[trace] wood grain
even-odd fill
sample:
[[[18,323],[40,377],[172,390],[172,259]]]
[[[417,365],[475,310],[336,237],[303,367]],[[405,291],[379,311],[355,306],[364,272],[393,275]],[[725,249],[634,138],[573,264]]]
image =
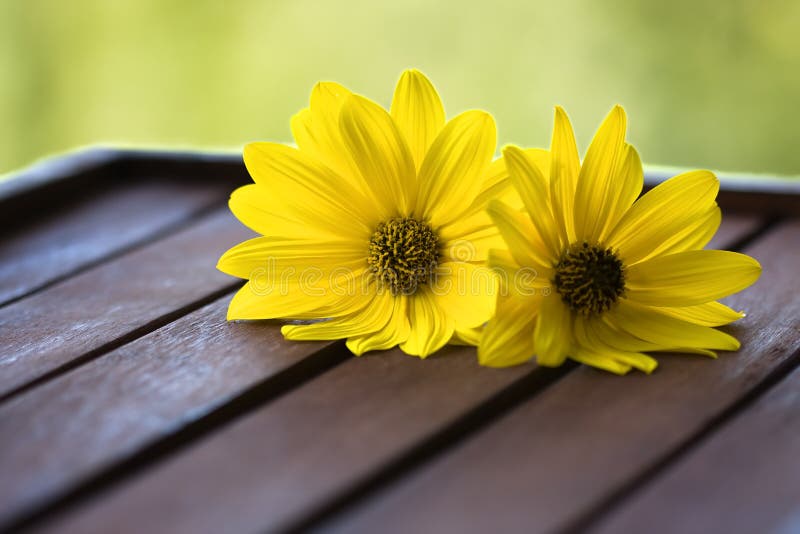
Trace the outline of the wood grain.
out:
[[[530,365],[488,373],[478,367],[473,348],[448,348],[438,355],[422,361],[396,351],[353,358],[193,446],[143,476],[105,494],[76,514],[52,525],[56,532],[106,532],[113,526],[115,532],[164,531],[174,533],[254,532],[278,530],[299,518],[445,426],[466,411],[532,370]]]
[[[652,376],[637,374],[620,377],[581,367],[456,448],[326,526],[332,531],[353,532],[503,532],[507,531],[550,532],[573,526],[607,499],[685,443],[794,354],[800,346],[800,281],[796,275],[800,257],[800,220],[779,226],[746,250],[762,262],[764,270],[761,279],[749,289],[728,300],[734,308],[748,310],[748,317],[730,329],[743,342],[741,351],[721,355],[717,361],[696,356],[678,355],[660,357],[661,365]]]
[[[105,494],[62,520],[51,523],[51,528],[60,532],[103,532],[113,525],[116,531],[128,532],[158,529],[173,532],[197,532],[278,530],[304,518],[362,482],[522,378],[531,376],[532,364],[498,371],[478,367],[473,348],[450,348],[422,362],[395,351],[350,360],[190,448],[151,471]],[[739,231],[752,231],[752,226],[744,225]],[[394,525],[402,524],[396,517]]]
[[[216,259],[230,246],[252,235],[233,218],[226,208],[222,208],[190,228],[83,272],[27,298],[0,309],[0,323],[4,332],[0,344],[0,397],[74,361],[106,350],[115,343],[121,343],[138,332],[145,333],[160,321],[181,309],[235,285],[237,281],[215,269]]]
[[[284,386],[279,379],[304,363],[301,375],[310,377],[314,367],[331,361],[333,354],[321,355],[320,350],[333,344],[327,342],[291,343],[283,340],[277,323],[227,323],[225,317],[229,297],[224,297],[154,332],[22,395],[0,407],[0,471],[3,475],[0,487],[0,526],[65,493],[93,475],[132,456],[152,443],[175,434],[256,385],[263,384],[258,393],[263,397]],[[312,363],[311,355],[320,356]]]
[[[797,455],[800,450],[800,368],[796,370],[747,410],[671,468],[651,485],[623,503],[619,511],[589,530],[596,533],[645,532],[654,534],[680,532],[685,534],[774,532],[787,533],[800,531],[800,462]]]
[[[159,181],[150,179],[125,181],[90,192],[59,207],[30,213],[13,227],[5,227],[0,238],[0,306],[123,250],[142,244],[214,205],[222,206],[231,188],[223,182],[180,183],[167,178]],[[107,179],[113,183],[115,176],[108,174]]]

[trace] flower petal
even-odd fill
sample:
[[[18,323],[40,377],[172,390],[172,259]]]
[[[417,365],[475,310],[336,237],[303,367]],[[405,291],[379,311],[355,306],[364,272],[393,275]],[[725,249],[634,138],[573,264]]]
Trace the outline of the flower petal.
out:
[[[383,220],[395,216],[409,216],[414,208],[416,186],[415,181],[416,173],[413,160],[405,141],[388,113],[378,105],[368,99],[352,94],[344,104],[341,111],[339,124],[344,142],[362,177],[372,192]]]
[[[348,241],[304,240],[289,240],[270,237],[256,237],[238,244],[224,253],[218,262],[217,268],[230,275],[246,279],[263,278],[277,283],[282,280],[294,280],[304,275],[312,276],[311,270],[322,275],[336,271],[339,279],[366,269],[366,246]]]
[[[382,350],[387,350],[405,341],[410,333],[410,326],[408,318],[408,298],[403,296],[397,297],[390,297],[393,303],[393,308],[390,319],[384,328],[369,334],[358,336],[348,338],[346,345],[350,351],[359,356],[369,351]]]
[[[551,158],[550,171],[552,202],[554,217],[563,233],[562,237],[565,242],[570,243],[576,241],[574,225],[574,202],[580,166],[580,162],[573,130],[568,117],[565,112],[560,106],[556,106],[554,124],[550,154]]]
[[[534,352],[534,332],[537,309],[534,303],[538,303],[538,299],[522,299],[515,297],[499,297],[497,304],[497,313],[488,323],[484,329],[478,349],[478,360],[481,365],[492,367],[506,367],[521,364],[532,359]]]
[[[626,143],[623,149],[622,163],[613,179],[618,192],[609,201],[610,209],[599,238],[601,242],[605,242],[609,233],[634,203],[642,192],[644,178],[642,164],[638,153],[633,146]]]
[[[445,113],[439,95],[431,83],[421,72],[412,69],[404,72],[399,80],[395,90],[390,113],[400,132],[404,135],[418,170],[421,165],[429,148],[444,126],[445,122]]]
[[[626,367],[632,367],[649,374],[659,365],[655,359],[640,352],[643,347],[653,347],[648,343],[634,338],[628,334],[621,332],[615,332],[604,324],[599,318],[578,316],[575,320],[575,337],[578,347],[575,352],[580,354],[590,353],[602,359],[607,365],[604,369],[608,369],[608,360],[616,361],[619,366],[611,365],[613,372],[617,372]],[[640,347],[630,348],[634,341],[638,341]],[[605,336],[599,333],[604,332]],[[608,334],[612,334],[609,339]]]
[[[653,308],[622,299],[610,313],[610,319],[616,327],[625,331],[641,339],[660,346],[667,350],[679,350],[695,348],[715,350],[736,350],[741,346],[735,338],[724,332],[671,317]]]
[[[722,326],[737,321],[746,315],[742,312],[737,312],[722,303],[716,302],[710,302],[693,306],[679,307],[669,307],[659,308],[658,310],[670,316],[696,324],[704,326]]]
[[[627,267],[625,274],[625,285],[626,297],[639,303],[655,306],[689,306],[706,303],[737,292],[747,287],[757,280],[761,271],[759,263],[749,256],[733,252],[713,250],[695,250],[661,256]]]
[[[352,92],[339,84],[332,82],[319,82],[312,90],[310,101],[310,108],[304,109],[293,117],[291,121],[291,129],[298,147],[304,152],[310,154],[342,177],[349,180],[356,187],[363,188],[364,184],[358,177],[357,169],[348,154],[343,142],[339,128],[339,115],[343,104]]]
[[[259,200],[272,212],[280,214],[290,212],[300,221],[316,221],[324,225],[333,225],[355,233],[371,232],[375,215],[374,203],[347,182],[324,166],[299,150],[276,143],[250,143],[244,147],[244,162],[255,183],[265,189],[248,189],[252,194],[259,190],[262,196]],[[271,202],[264,198],[268,194],[274,195],[276,199]]]
[[[615,106],[608,115],[598,130],[588,149],[579,174],[575,198],[575,230],[577,240],[592,243],[599,243],[603,230],[608,219],[615,216],[615,203],[624,186],[616,178],[624,161],[626,120],[625,111],[619,106]]]
[[[630,370],[632,366],[621,362],[607,354],[602,354],[597,351],[591,351],[580,347],[574,350],[574,354],[570,358],[585,365],[610,372],[619,375],[626,375]]]
[[[523,213],[517,211],[502,202],[496,200],[489,203],[487,211],[492,220],[496,225],[507,246],[510,253],[520,266],[528,266],[545,267],[553,263],[553,258],[539,237],[539,232],[533,225],[530,218]]]
[[[453,262],[447,262],[439,265],[435,282],[430,288],[438,308],[454,321],[455,328],[462,329],[477,327],[486,323],[494,313],[495,302],[498,290],[498,280],[494,271],[487,267],[467,263]]]
[[[573,348],[572,323],[572,313],[557,295],[552,294],[541,300],[541,309],[537,321],[534,337],[534,341],[538,365],[550,367],[556,367],[562,364]]]
[[[333,340],[369,334],[383,329],[391,319],[393,308],[393,299],[389,293],[379,293],[370,295],[357,295],[353,298],[361,306],[348,315],[306,325],[285,325],[281,328],[281,332],[287,340]]]
[[[467,233],[456,225],[449,225],[439,230],[439,240],[444,243],[442,255],[447,261],[478,262],[485,262],[488,256],[489,250],[493,248],[503,248],[505,243],[497,228],[491,221],[488,215],[485,211],[479,214],[483,220],[483,224],[474,228],[468,228],[472,232]]]
[[[548,180],[544,177],[536,164],[532,162],[522,150],[513,146],[509,146],[504,149],[503,153],[512,183],[519,194],[543,244],[549,258],[558,258],[562,247],[560,236],[551,212]]]
[[[250,184],[238,188],[233,192],[229,201],[229,208],[239,221],[257,233],[277,238],[301,240],[320,239],[327,241],[340,241],[344,240],[362,242],[369,239],[372,227],[363,213],[341,223],[330,218],[335,216],[344,217],[344,205],[341,212],[338,206],[330,204],[331,199],[319,198],[316,192],[310,193],[304,188],[291,184],[270,189],[260,184]],[[313,209],[314,206],[323,206],[320,210]]]
[[[452,338],[454,331],[454,321],[437,306],[434,295],[429,291],[423,289],[416,292],[409,300],[409,318],[411,329],[408,337],[400,346],[401,350],[408,354],[425,358],[445,345]]]
[[[241,288],[234,296],[229,305],[227,316],[227,320],[254,320],[284,318],[301,319],[314,319],[344,315],[357,311],[362,304],[361,299],[351,297],[345,298],[338,294],[328,291],[321,291],[318,296],[313,296],[306,292],[296,285],[286,287],[286,290],[266,290],[256,282],[250,281]]]
[[[688,239],[696,232],[704,233],[703,229],[713,224],[713,215],[710,210],[715,209],[715,200],[719,187],[719,182],[712,172],[704,171],[692,171],[677,176],[660,184],[640,198],[625,214],[609,234],[607,243],[617,249],[621,258],[629,265],[658,255]]]
[[[419,171],[419,200],[415,216],[427,219],[435,228],[444,225],[467,213],[482,187],[484,173],[491,162],[496,146],[496,131],[494,121],[490,115],[481,111],[469,111],[459,115],[447,123],[430,147]]]

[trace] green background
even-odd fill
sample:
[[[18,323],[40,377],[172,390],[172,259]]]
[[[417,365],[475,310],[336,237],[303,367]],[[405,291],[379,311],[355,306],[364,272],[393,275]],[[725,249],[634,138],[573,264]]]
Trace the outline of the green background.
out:
[[[554,104],[564,105],[573,120],[582,152],[601,119],[615,102],[625,105],[629,115],[629,140],[637,145],[646,163],[782,174],[800,174],[800,2],[796,0],[640,1],[444,2],[274,1],[0,1],[0,174],[47,155],[87,144],[238,149],[251,140],[290,141],[289,116],[306,105],[311,86],[319,79],[334,80],[387,105],[396,79],[405,67],[418,67],[430,77],[442,95],[449,116],[474,106],[491,111],[498,120],[500,143],[548,146]]]

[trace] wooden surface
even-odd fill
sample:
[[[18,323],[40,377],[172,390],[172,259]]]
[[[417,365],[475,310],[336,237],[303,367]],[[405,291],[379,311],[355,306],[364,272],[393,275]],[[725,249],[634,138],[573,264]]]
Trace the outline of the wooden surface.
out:
[[[777,181],[761,184],[736,181],[719,196],[726,217],[713,246],[742,250],[763,262],[762,280],[728,302],[749,316],[729,329],[742,341],[742,349],[713,360],[698,356],[666,355],[654,375],[613,376],[571,364],[553,371],[530,364],[500,371],[478,367],[473,348],[450,347],[424,362],[395,351],[353,358],[340,342],[288,343],[280,337],[280,322],[226,323],[224,314],[231,294],[241,283],[214,270],[220,252],[251,235],[226,211],[227,194],[248,179],[237,156],[93,151],[50,162],[1,187],[0,308],[0,531],[77,532],[251,532],[308,530],[342,532],[754,532],[793,532],[800,527],[800,419],[800,281],[800,188]]]

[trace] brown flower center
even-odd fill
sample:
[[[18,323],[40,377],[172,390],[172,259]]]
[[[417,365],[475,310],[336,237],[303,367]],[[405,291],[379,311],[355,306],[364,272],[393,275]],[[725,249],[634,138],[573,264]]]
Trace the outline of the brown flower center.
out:
[[[625,285],[624,265],[610,248],[605,248],[585,243],[573,244],[555,267],[555,277],[553,282],[562,299],[572,310],[587,316],[604,312],[610,309],[624,293]]]
[[[439,237],[427,223],[411,218],[392,218],[379,224],[370,240],[368,263],[379,280],[390,288],[393,294],[413,294],[419,285],[428,281],[437,267],[440,254]]]

